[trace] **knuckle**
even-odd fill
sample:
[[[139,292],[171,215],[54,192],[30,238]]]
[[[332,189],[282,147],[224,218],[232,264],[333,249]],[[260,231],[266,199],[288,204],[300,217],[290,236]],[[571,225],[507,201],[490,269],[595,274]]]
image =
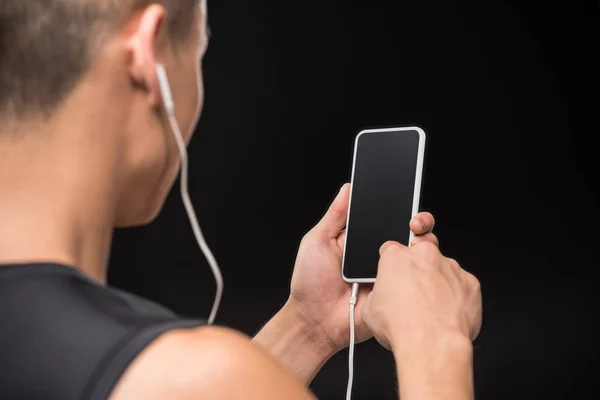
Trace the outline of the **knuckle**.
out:
[[[341,218],[346,216],[345,208],[335,203],[330,206],[329,211],[330,214],[337,218]]]
[[[400,243],[396,242],[391,242],[390,248],[395,252],[402,252],[404,248]]]
[[[432,233],[429,233],[421,237],[417,237],[416,240],[415,244],[426,241],[432,244],[436,247],[439,247],[439,241],[436,235]]]
[[[447,258],[449,265],[453,268],[458,269],[462,269],[461,265],[460,264],[456,259],[452,258]]]
[[[472,274],[467,272],[467,281],[469,285],[474,291],[479,292],[481,291],[481,284],[479,280],[476,276]]]
[[[310,239],[311,233],[313,231],[309,231],[311,232],[306,233],[302,238],[300,242],[301,245],[305,245]]]
[[[429,240],[425,240],[418,243],[418,247],[421,252],[428,253],[437,252],[438,250],[437,246]]]
[[[389,241],[385,243],[384,244],[381,249],[381,254],[382,256],[386,254],[397,254],[402,250],[402,246],[398,243],[393,241]]]

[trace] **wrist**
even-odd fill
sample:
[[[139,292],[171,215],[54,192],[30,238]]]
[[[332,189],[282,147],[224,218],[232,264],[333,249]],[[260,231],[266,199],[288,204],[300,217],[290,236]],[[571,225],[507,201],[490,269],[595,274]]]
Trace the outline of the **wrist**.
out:
[[[472,347],[472,342],[463,332],[456,329],[444,328],[433,328],[429,329],[414,329],[403,335],[395,335],[390,343],[393,349],[402,352],[411,350],[432,344],[444,346],[451,348],[461,349],[466,350]]]
[[[457,361],[460,360],[471,361],[473,349],[472,341],[463,333],[457,330],[451,329],[432,329],[430,330],[414,330],[410,334],[394,338],[390,343],[393,352],[397,363],[401,364],[410,363],[416,358],[426,358],[428,354],[435,354],[443,357],[447,355],[450,357],[456,357]]]
[[[300,344],[306,349],[327,360],[340,350],[336,349],[326,332],[320,324],[316,322],[305,313],[292,300],[288,300],[276,316],[281,326],[285,326],[289,332],[290,337],[294,337],[296,342]]]
[[[254,342],[258,344],[299,379],[308,385],[320,369],[335,352],[321,328],[311,323],[310,319],[289,301],[263,328],[254,338]]]
[[[392,346],[396,363],[401,398],[433,398],[443,392],[448,398],[456,398],[473,399],[473,347],[470,339],[460,331],[443,329],[434,331],[421,332],[406,338],[400,343],[396,341]]]

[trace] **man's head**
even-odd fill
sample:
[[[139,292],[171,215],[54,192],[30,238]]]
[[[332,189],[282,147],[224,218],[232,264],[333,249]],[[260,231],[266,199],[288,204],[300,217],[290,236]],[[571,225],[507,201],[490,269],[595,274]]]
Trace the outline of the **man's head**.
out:
[[[201,61],[207,46],[205,0],[62,0],[32,1],[0,0],[0,125],[0,135],[11,134],[18,140],[20,135],[36,135],[23,127],[50,125],[57,120],[61,121],[60,129],[68,130],[69,117],[89,113],[107,124],[101,136],[89,139],[102,141],[97,151],[107,151],[106,158],[118,164],[118,177],[112,177],[115,185],[115,224],[120,225],[136,225],[148,222],[156,216],[176,177],[179,165],[177,148],[164,115],[156,71],[156,64],[163,64],[169,77],[176,108],[175,113],[185,140],[189,141],[199,116],[203,101]],[[77,133],[86,141],[87,131]]]

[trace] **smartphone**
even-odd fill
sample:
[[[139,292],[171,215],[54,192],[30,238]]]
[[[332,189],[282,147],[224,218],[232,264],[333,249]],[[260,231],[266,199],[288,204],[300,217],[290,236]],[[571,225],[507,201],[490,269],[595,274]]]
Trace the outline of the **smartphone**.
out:
[[[426,135],[423,129],[416,127],[401,127],[397,128],[364,130],[358,134],[355,140],[351,182],[350,200],[342,264],[342,274],[345,281],[351,283],[374,283],[377,273],[380,247],[387,241],[396,241],[409,247],[413,237],[409,225],[412,218],[419,210],[425,152]]]

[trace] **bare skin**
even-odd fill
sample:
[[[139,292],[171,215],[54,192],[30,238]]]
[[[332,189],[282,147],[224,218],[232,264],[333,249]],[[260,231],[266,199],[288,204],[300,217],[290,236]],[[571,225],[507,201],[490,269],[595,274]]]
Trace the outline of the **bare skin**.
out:
[[[482,300],[479,282],[473,275],[463,270],[456,261],[443,256],[432,242],[422,242],[410,248],[391,242],[382,245],[377,281],[362,310],[363,318],[379,343],[393,352],[396,360],[401,399],[470,399],[474,398],[472,370],[472,341],[478,336],[482,322]]]
[[[143,225],[153,220],[159,212],[179,170],[178,152],[164,115],[155,69],[157,63],[163,64],[169,76],[176,107],[176,116],[186,143],[190,141],[204,102],[201,62],[207,47],[205,2],[201,2],[197,11],[193,34],[174,51],[172,41],[164,27],[165,9],[155,4],[139,10],[107,42],[86,75],[49,120],[3,121],[0,129],[0,264],[54,262],[73,266],[98,282],[105,283],[112,234],[114,227]],[[228,329],[211,327],[170,332],[162,336],[141,353],[125,373],[111,396],[113,400],[138,399],[277,398],[304,399],[313,397],[306,387],[331,356],[348,346],[348,306],[350,286],[341,279],[340,267],[349,192],[346,184],[323,218],[302,240],[296,263],[288,302],[254,339]],[[398,344],[411,337],[396,332],[402,324],[390,324],[391,314],[364,308],[366,304],[376,305],[378,297],[387,298],[377,286],[371,295],[366,287],[361,292],[357,307],[357,342],[368,340],[375,331],[377,336]],[[432,232],[435,222],[431,213],[421,213],[410,223],[416,242],[428,242],[437,250],[437,239]],[[381,274],[391,274],[389,265],[409,262],[406,256],[382,256]],[[443,263],[439,257],[419,253],[419,263]],[[426,367],[415,369],[423,381],[429,371]],[[18,125],[18,134],[5,130]],[[390,304],[408,300],[389,298]],[[390,276],[390,283],[401,278]]]

